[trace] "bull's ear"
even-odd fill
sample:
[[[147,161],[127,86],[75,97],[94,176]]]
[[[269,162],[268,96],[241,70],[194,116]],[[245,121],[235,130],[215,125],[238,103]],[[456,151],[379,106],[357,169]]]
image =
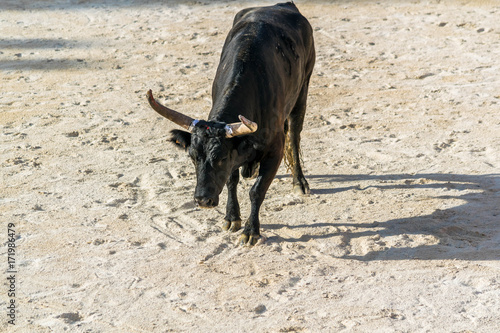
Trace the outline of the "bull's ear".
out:
[[[258,151],[257,146],[253,141],[246,137],[236,137],[230,140],[232,140],[238,141],[237,142],[236,144],[238,155],[242,156],[246,156],[246,158],[252,160],[255,158]]]
[[[191,133],[180,130],[172,130],[171,132],[171,136],[170,141],[183,148],[186,149],[190,146],[191,142]]]

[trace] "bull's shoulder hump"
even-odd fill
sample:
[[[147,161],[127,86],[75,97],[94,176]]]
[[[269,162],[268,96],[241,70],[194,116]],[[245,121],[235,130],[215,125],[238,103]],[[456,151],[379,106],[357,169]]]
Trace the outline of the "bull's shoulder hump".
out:
[[[271,6],[246,8],[237,13],[233,22],[233,27],[239,23],[246,22],[265,21],[263,22],[278,24],[284,20],[289,21],[294,21],[303,20],[308,21],[300,13],[295,5],[291,1],[286,3],[282,3]]]

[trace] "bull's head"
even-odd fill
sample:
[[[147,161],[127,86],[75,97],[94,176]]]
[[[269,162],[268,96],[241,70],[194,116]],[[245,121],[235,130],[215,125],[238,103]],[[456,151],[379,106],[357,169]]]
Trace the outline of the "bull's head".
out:
[[[209,208],[217,206],[223,188],[234,168],[246,153],[245,141],[229,140],[231,138],[252,133],[257,130],[257,124],[240,115],[240,122],[229,124],[219,122],[196,120],[162,105],[155,100],[150,89],[147,94],[149,103],[153,109],[161,115],[187,130],[189,132],[178,130],[172,130],[172,141],[178,145],[188,150],[196,169],[197,183],[194,196],[197,203],[200,207]]]

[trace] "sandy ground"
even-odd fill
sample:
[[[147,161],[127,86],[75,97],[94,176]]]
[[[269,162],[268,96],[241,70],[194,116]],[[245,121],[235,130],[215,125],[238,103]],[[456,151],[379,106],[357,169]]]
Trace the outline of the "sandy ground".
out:
[[[152,112],[144,97],[150,87],[164,103],[194,117],[205,118],[211,105],[210,91],[222,45],[236,11],[270,1],[0,1],[0,152],[3,285],[0,300],[0,331],[35,332],[496,332],[500,331],[500,3],[496,1],[380,1],[295,1],[314,28],[318,60],[311,84],[303,141],[303,159],[312,194],[304,197],[292,194],[291,177],[282,165],[261,210],[262,234],[268,239],[252,249],[236,245],[239,235],[221,231],[226,202],[212,210],[200,210],[193,204],[194,168],[187,155],[166,142],[174,125]],[[17,239],[16,326],[7,324],[7,223],[14,223]],[[239,189],[243,216],[248,216],[250,180],[242,180]]]

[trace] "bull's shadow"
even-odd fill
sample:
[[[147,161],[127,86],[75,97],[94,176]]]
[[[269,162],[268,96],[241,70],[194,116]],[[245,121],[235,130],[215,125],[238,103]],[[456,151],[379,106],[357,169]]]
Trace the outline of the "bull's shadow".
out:
[[[94,46],[90,40],[70,40],[43,38],[3,38],[0,42],[0,50],[22,50],[22,52],[18,53],[15,58],[5,57],[0,57],[0,70],[56,70],[79,69],[84,69],[88,67],[89,59],[73,59],[69,57],[65,57],[61,58],[45,52],[45,56],[38,56],[30,55],[41,50],[46,51],[67,51],[73,49],[87,49]],[[30,57],[26,57],[27,53]]]
[[[349,190],[363,191],[372,188],[383,190],[408,189],[409,193],[422,189],[454,189],[449,192],[456,195],[437,196],[433,198],[442,199],[444,206],[448,200],[456,199],[465,202],[461,205],[445,209],[436,208],[432,214],[374,222],[373,221],[348,223],[339,220],[297,225],[273,224],[262,224],[264,229],[305,229],[301,238],[288,238],[280,236],[279,230],[274,231],[278,235],[269,237],[268,242],[307,242],[313,239],[325,241],[341,235],[348,249],[355,238],[379,235],[382,242],[392,236],[416,235],[429,236],[438,241],[433,245],[409,246],[389,246],[360,255],[347,251],[341,258],[361,260],[395,260],[418,259],[429,260],[440,259],[487,260],[500,260],[500,174],[473,175],[455,174],[417,174],[413,175],[397,174],[395,175],[323,175],[309,176],[312,193],[321,196],[331,196]],[[321,234],[308,234],[307,229],[318,228],[332,229],[332,226],[353,231]],[[350,185],[356,182],[361,182],[366,186]],[[322,189],[322,183],[329,186]],[[425,182],[418,181],[425,178]],[[461,195],[462,191],[467,193]]]

